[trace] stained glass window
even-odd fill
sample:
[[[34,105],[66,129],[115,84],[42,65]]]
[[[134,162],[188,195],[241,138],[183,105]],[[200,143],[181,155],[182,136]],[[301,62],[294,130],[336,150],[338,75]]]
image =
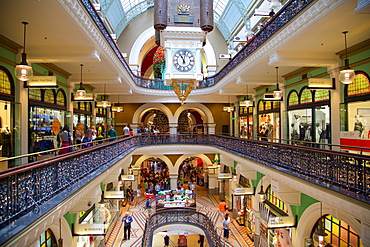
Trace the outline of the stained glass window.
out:
[[[329,100],[329,90],[315,90],[315,102]]]
[[[86,111],[91,111],[91,102],[87,102],[86,105]]]
[[[85,102],[80,102],[80,108],[78,109],[82,110],[85,110],[86,109],[85,104]]]
[[[266,199],[275,206],[281,210],[288,214],[288,209],[286,204],[275,195],[274,191],[271,190],[271,186],[270,185],[267,189],[266,195]]]
[[[49,228],[48,230],[41,234],[40,237],[40,247],[50,247],[57,246],[57,242],[55,237],[53,233]]]
[[[0,70],[0,93],[4,94],[11,95],[11,84],[8,75],[4,72],[6,71]]]
[[[273,109],[281,108],[280,107],[280,101],[273,101]]]
[[[300,100],[301,104],[310,103],[314,102],[313,101],[312,96],[312,94],[310,90],[306,88],[306,89],[303,90],[301,94],[301,98]]]
[[[370,93],[370,87],[369,78],[363,73],[359,73],[355,75],[354,81],[350,84],[348,86],[348,96],[354,96],[366,94]]]
[[[39,89],[29,89],[29,98],[35,100],[41,101],[41,90]]]
[[[272,108],[271,104],[272,106],[271,102],[266,102],[265,105],[265,110],[271,110]]]
[[[325,232],[329,235],[325,237],[325,241],[327,244],[331,244],[331,246],[338,246],[358,247],[362,246],[361,241],[359,236],[354,229],[349,226],[346,222],[339,220],[330,215],[327,215],[322,217],[318,220],[316,224],[313,233],[318,227],[319,223],[323,221]]]
[[[262,100],[261,99],[258,103],[258,111],[263,111],[264,109],[264,105]]]
[[[78,105],[79,102],[75,102],[77,101],[73,102],[73,107],[74,109],[78,109],[79,106]]]
[[[292,91],[289,96],[288,102],[288,106],[291,106],[298,105],[299,101],[298,103],[298,93],[296,91]]]
[[[60,105],[65,106],[66,100],[65,101],[65,96],[62,90],[60,90],[62,89],[58,90],[57,95],[57,105]]]
[[[46,89],[44,95],[44,102],[51,103],[55,104],[54,103],[54,93],[52,89]]]

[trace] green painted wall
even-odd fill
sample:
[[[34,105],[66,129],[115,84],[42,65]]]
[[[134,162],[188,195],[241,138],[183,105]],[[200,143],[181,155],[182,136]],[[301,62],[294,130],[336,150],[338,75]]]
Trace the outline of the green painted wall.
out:
[[[66,213],[64,216],[64,217],[68,223],[69,227],[70,227],[72,233],[72,223],[73,225],[77,216],[74,212],[74,214]]]
[[[299,222],[300,218],[305,210],[311,205],[314,203],[319,202],[319,201],[313,198],[308,196],[308,195],[301,193],[301,205],[299,206],[291,206],[291,207],[293,214],[293,215],[297,215],[297,222]]]
[[[262,178],[262,177],[266,176],[265,175],[259,172],[257,172],[257,179],[256,180],[252,180],[253,186],[256,188],[259,182]],[[259,188],[258,189],[259,191]],[[257,192],[257,189],[256,190]]]

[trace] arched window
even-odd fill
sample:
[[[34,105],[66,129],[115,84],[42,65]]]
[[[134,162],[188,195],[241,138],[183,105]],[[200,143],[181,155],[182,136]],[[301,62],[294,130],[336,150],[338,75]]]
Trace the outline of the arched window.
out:
[[[301,93],[300,102],[301,104],[312,103],[313,101],[313,99],[311,91],[309,89],[305,88]]]
[[[56,104],[61,106],[65,106],[66,104],[66,98],[63,90],[61,89],[59,89],[57,93],[57,99]]]
[[[264,109],[264,105],[262,100],[261,99],[258,103],[258,111],[263,111]]]
[[[10,79],[9,78],[7,74],[4,70],[0,69],[0,93],[10,95],[12,94],[11,85]]]
[[[57,246],[57,242],[55,236],[51,230],[50,231],[50,227],[49,229],[45,231],[45,232],[40,235],[40,247],[52,247]]]
[[[321,223],[324,227],[325,232],[329,235],[325,237],[325,241],[327,244],[331,244],[331,246],[341,246],[358,247],[362,246],[360,236],[355,232],[353,228],[349,226],[346,222],[338,220],[330,215],[325,215],[320,218],[316,223],[314,228],[311,233],[311,238],[315,239],[314,233],[318,228]]]
[[[51,89],[46,89],[44,93],[44,102],[50,103],[54,104],[55,103],[54,100],[55,100],[54,95],[54,91]]]
[[[315,102],[322,101],[330,100],[329,99],[329,90],[315,90]]]
[[[280,101],[273,101],[273,109],[281,108],[280,107]]]
[[[292,91],[289,95],[288,104],[288,106],[294,106],[299,104],[298,97],[298,93],[296,91]]]
[[[41,101],[41,90],[39,89],[29,89],[29,98],[33,100]]]
[[[271,110],[272,109],[272,105],[271,102],[267,101],[265,104],[265,110]]]
[[[271,190],[271,185],[267,188],[266,195],[266,200],[268,201],[281,210],[287,214],[288,214],[288,209],[287,204],[286,204],[280,199],[275,195],[274,191]]]
[[[351,96],[356,96],[370,93],[370,86],[369,79],[365,73],[363,73],[359,72],[361,73],[356,73],[354,80],[351,84],[348,85],[348,91],[347,89],[348,94],[346,95]]]

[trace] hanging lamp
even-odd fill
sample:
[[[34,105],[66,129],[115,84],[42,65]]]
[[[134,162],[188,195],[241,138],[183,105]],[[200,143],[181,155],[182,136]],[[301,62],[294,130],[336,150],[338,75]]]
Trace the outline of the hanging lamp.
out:
[[[86,94],[86,91],[84,87],[83,88],[82,75],[82,70],[83,64],[80,64],[81,69],[80,78],[80,86],[78,90],[76,92],[76,97],[77,99],[81,98],[85,98]]]
[[[265,201],[266,197],[266,195],[263,189],[263,187],[261,184],[260,191],[259,193],[258,191],[259,198],[259,202],[261,202],[261,203]]]
[[[314,232],[314,235],[316,235],[316,239],[319,243],[319,246],[326,246],[325,237],[329,235],[324,230],[323,220],[321,219],[322,215],[322,202],[320,202],[320,221],[318,225],[318,229]]]
[[[111,103],[110,102],[106,100],[106,83],[104,86],[104,96],[103,101],[99,102],[98,102],[96,106],[100,108],[107,108],[111,107]]]
[[[245,99],[244,103],[246,107],[253,107],[253,100],[252,102],[249,98],[248,91],[248,85],[247,83],[246,88],[247,90]]]
[[[122,112],[123,111],[123,107],[120,106],[119,98],[119,94],[118,96],[118,104],[113,107],[112,106],[112,111],[115,112]]]
[[[22,22],[22,23],[24,26],[24,40],[23,51],[21,55],[22,57],[21,63],[17,65],[14,71],[16,78],[17,78],[21,81],[28,81],[33,75],[33,70],[31,66],[29,65],[28,65],[26,57],[27,56],[26,51],[26,26],[29,24],[26,22]]]
[[[276,69],[276,89],[273,93],[273,95],[274,99],[279,100],[281,99],[283,94],[281,90],[279,89],[278,78],[278,68],[280,67],[275,67]]]
[[[347,50],[347,44],[346,33],[347,35],[348,31],[343,31],[345,42],[345,53],[346,57],[344,61],[345,63],[344,67],[341,70],[339,76],[339,80],[344,84],[351,84],[355,76],[355,74],[354,70],[349,67],[349,62]]]

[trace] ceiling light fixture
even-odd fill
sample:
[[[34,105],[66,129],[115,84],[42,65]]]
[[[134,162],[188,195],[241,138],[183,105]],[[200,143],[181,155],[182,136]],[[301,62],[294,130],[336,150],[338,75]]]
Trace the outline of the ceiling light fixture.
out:
[[[22,57],[21,63],[17,65],[14,72],[16,77],[17,78],[21,81],[28,81],[33,75],[33,70],[31,66],[29,65],[28,65],[26,57],[27,56],[26,51],[26,26],[29,24],[26,22],[22,22],[23,25],[24,23],[24,40],[23,51],[21,55]]]
[[[248,85],[247,83],[246,88],[247,90],[245,99],[244,103],[246,107],[253,107],[253,101],[249,100],[248,89]]]
[[[347,44],[346,33],[347,35],[348,31],[343,31],[345,43],[345,53],[346,57],[344,61],[345,64],[343,68],[340,70],[339,79],[343,84],[348,84],[352,83],[355,73],[349,66],[349,62],[347,50]]]
[[[123,107],[120,106],[119,98],[119,94],[118,97],[118,104],[113,107],[112,108],[113,113],[114,112],[118,112],[118,113],[123,111]]]
[[[278,68],[280,67],[275,67],[276,69],[276,89],[273,93],[273,97],[278,100],[280,100],[282,98],[283,92],[279,89],[278,78]]]
[[[104,96],[103,101],[97,103],[96,106],[100,108],[107,108],[111,107],[111,103],[110,102],[106,100],[106,83],[104,86]]]
[[[82,75],[82,70],[83,64],[80,64],[81,69],[80,78],[81,78],[80,83],[80,87],[77,91],[76,94],[76,98],[85,98],[86,94],[86,91],[84,87],[83,88]]]

